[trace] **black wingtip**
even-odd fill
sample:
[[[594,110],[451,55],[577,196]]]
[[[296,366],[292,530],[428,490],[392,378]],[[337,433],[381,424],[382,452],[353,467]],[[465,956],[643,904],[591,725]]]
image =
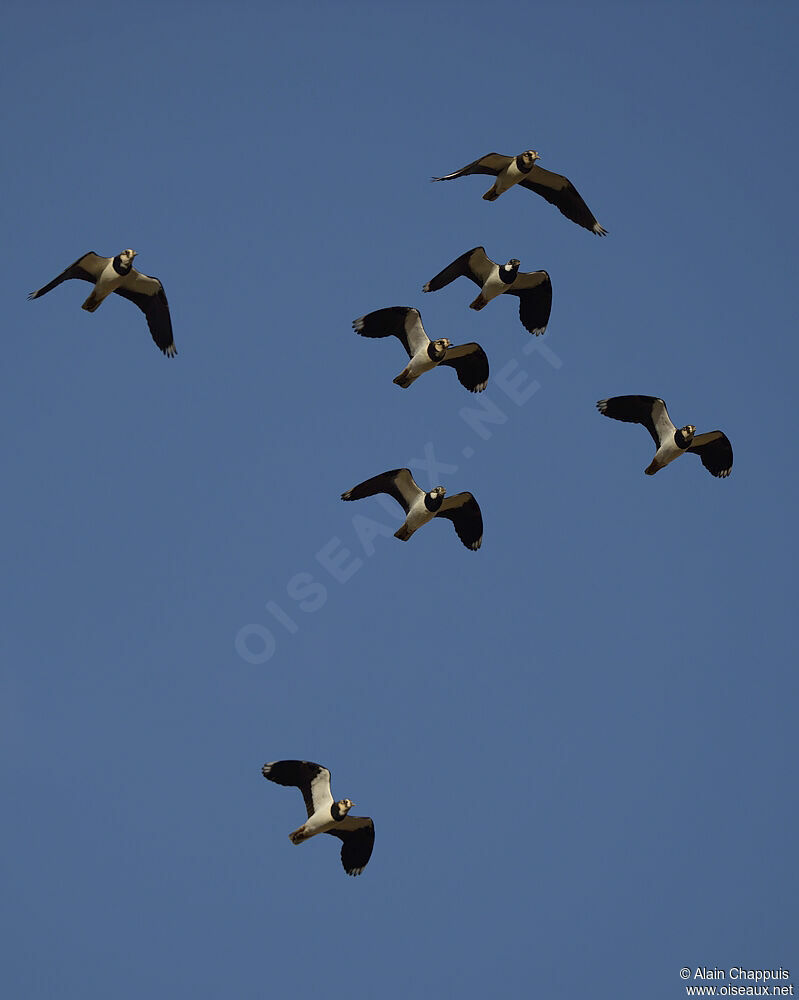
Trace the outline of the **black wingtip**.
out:
[[[33,291],[27,295],[27,300],[33,300],[38,297],[37,296],[37,291]]]

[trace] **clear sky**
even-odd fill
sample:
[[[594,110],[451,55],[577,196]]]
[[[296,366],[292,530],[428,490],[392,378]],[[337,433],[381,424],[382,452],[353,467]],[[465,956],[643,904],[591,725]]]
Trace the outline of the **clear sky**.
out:
[[[681,967],[788,968],[798,983],[795,602],[796,165],[797,9],[792,3],[579,3],[95,4],[8,3],[3,19],[4,265],[2,631],[3,977],[13,1000],[331,996],[678,1000]],[[299,756],[330,767],[334,793],[376,820],[376,848],[363,876],[346,878],[332,837],[292,847],[286,836],[305,818],[300,793],[264,782],[262,763]],[[392,304],[418,306],[430,335],[483,344],[492,365],[487,393],[473,398],[443,369],[402,391],[391,383],[406,361],[399,342],[358,339],[349,325],[357,315]],[[90,248],[105,255],[136,248],[137,266],[165,283],[179,356],[162,358],[134,306],[114,296],[93,316],[79,309],[89,286],[68,282],[35,303],[25,298]],[[341,492],[375,473],[410,464],[421,486],[473,491],[485,516],[483,549],[467,552],[447,523],[432,523],[405,545],[393,539],[399,508],[372,500],[343,505]],[[594,401],[627,392],[664,396],[676,423],[726,431],[736,452],[731,478],[714,480],[691,455],[647,478],[653,446],[645,430],[601,418]],[[470,312],[475,289],[466,279],[425,297],[420,286],[459,253],[481,243],[492,258],[550,271],[555,299],[546,336],[528,336],[509,297]],[[486,204],[487,177],[429,184],[484,153],[530,149],[574,182],[610,236],[598,240],[522,189]]]

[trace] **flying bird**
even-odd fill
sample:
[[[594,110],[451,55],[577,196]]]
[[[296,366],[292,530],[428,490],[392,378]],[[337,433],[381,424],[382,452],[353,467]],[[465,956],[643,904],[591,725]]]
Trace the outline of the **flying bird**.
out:
[[[103,257],[93,252],[86,253],[45,286],[29,294],[28,299],[32,300],[42,296],[68,279],[81,279],[93,284],[94,288],[81,307],[88,312],[96,311],[108,295],[114,292],[129,300],[139,307],[145,315],[154,342],[167,357],[174,357],[177,353],[173,336],[169,306],[163,286],[158,279],[141,273],[132,267],[133,258],[138,254],[130,248],[113,257]]]
[[[544,333],[550,316],[552,300],[552,287],[548,273],[543,270],[528,273],[519,271],[520,263],[519,259],[512,259],[503,265],[498,265],[487,257],[484,248],[480,246],[464,253],[423,286],[423,292],[429,292],[439,290],[461,276],[467,277],[481,288],[480,294],[470,305],[470,309],[481,310],[493,299],[504,292],[519,297],[519,316],[524,327],[532,334],[539,335]]]
[[[428,492],[423,491],[414,481],[409,469],[401,468],[382,473],[356,486],[342,494],[341,499],[347,501],[359,500],[381,493],[386,493],[400,503],[406,514],[405,522],[395,534],[396,538],[406,541],[421,527],[435,517],[443,517],[451,521],[460,540],[468,549],[477,550],[482,544],[483,524],[480,506],[470,492],[462,492],[445,499],[446,490],[441,485]]]
[[[536,161],[541,158],[536,151],[528,150],[515,156],[510,156],[491,152],[455,172],[441,177],[433,177],[432,181],[445,181],[472,174],[484,174],[496,176],[497,180],[483,196],[483,200],[494,201],[516,183],[538,194],[557,207],[564,216],[599,236],[607,236],[607,231],[599,224],[574,186],[566,177],[537,166]]]
[[[375,837],[374,824],[371,818],[348,815],[354,804],[349,798],[334,801],[330,789],[330,773],[328,769],[318,764],[307,761],[285,760],[265,764],[262,769],[263,776],[269,780],[280,785],[300,788],[308,814],[308,820],[288,836],[295,846],[318,834],[327,833],[342,840],[341,857],[342,864],[347,875],[356,876],[362,873],[371,857]]]
[[[423,326],[419,311],[411,307],[394,306],[373,311],[354,321],[352,325],[357,333],[368,338],[383,338],[393,335],[402,343],[410,359],[410,364],[392,381],[403,389],[409,388],[412,383],[423,374],[442,364],[454,369],[461,384],[471,392],[482,392],[486,387],[489,374],[488,358],[478,343],[453,346],[447,338],[430,341]]]
[[[731,443],[724,433],[718,430],[696,435],[695,425],[686,425],[678,430],[672,422],[663,399],[641,395],[627,395],[597,401],[597,408],[605,416],[622,421],[642,424],[649,432],[655,443],[657,451],[645,474],[653,475],[687,451],[699,456],[705,468],[715,477],[724,478],[729,476],[733,463],[733,453]]]

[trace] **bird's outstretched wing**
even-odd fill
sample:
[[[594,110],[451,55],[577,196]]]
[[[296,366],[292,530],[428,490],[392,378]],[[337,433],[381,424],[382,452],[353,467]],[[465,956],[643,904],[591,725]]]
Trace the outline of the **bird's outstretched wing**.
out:
[[[469,492],[462,492],[445,498],[435,516],[446,518],[452,522],[459,538],[466,547],[473,550],[479,549],[482,543],[483,529],[483,522],[480,507],[473,495]]]
[[[269,780],[283,786],[297,787],[301,791],[309,818],[320,809],[334,805],[330,787],[330,771],[320,765],[309,761],[285,760],[265,764],[262,769],[263,776]]]
[[[471,392],[481,392],[486,388],[489,375],[489,364],[487,356],[481,346],[475,342],[449,347],[441,364],[454,368],[461,384]]]
[[[626,395],[598,401],[596,405],[601,414],[617,420],[642,424],[649,432],[658,449],[664,441],[673,437],[676,429],[669,417],[665,402],[661,398],[639,395]]]
[[[607,231],[599,224],[573,184],[565,177],[534,164],[526,177],[519,182],[520,185],[538,194],[557,207],[562,214],[577,224],[600,236],[607,235]]]
[[[466,252],[452,262],[423,286],[423,292],[429,292],[439,290],[461,276],[466,276],[481,288],[496,265],[487,256],[482,245]]]
[[[442,181],[454,179],[467,175],[474,174],[498,175],[513,161],[514,157],[492,152],[481,157],[457,171],[440,177],[432,177],[432,181]]]
[[[424,491],[420,489],[413,479],[409,469],[403,468],[385,472],[369,479],[342,494],[341,499],[347,501],[358,500],[381,493],[385,493],[391,496],[399,502],[407,514],[412,504]]]
[[[325,832],[342,840],[341,859],[344,869],[348,875],[356,876],[362,873],[370,858],[373,850],[375,835],[374,824],[371,818],[348,815],[338,823],[335,828]]]
[[[694,436],[692,444],[687,450],[699,456],[704,467],[715,477],[726,478],[730,474],[733,463],[733,453],[731,443],[724,433],[718,430]]]
[[[138,306],[145,315],[153,340],[162,352],[170,358],[178,354],[174,342],[169,306],[164,289],[159,279],[145,275],[132,268],[116,288],[115,292]]]
[[[411,358],[429,345],[430,341],[424,329],[419,311],[415,308],[394,306],[373,311],[353,321],[353,327],[359,335],[369,338],[382,338],[394,335],[401,341],[407,353]]]
[[[544,269],[534,272],[519,272],[512,286],[507,293],[519,297],[519,313],[522,324],[531,334],[540,335],[545,332],[550,317],[552,302],[552,287],[550,277]]]
[[[28,295],[28,299],[32,300],[42,296],[68,279],[80,279],[95,283],[111,258],[102,257],[91,251],[79,258],[54,279],[44,286]]]

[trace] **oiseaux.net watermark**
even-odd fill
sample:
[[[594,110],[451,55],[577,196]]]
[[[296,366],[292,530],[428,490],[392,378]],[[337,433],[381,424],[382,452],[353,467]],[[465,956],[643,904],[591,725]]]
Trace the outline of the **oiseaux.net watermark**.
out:
[[[389,524],[357,512],[352,515],[351,524],[354,540],[346,545],[338,535],[332,536],[312,554],[313,562],[324,572],[300,570],[287,581],[282,602],[272,599],[265,602],[264,609],[269,616],[268,623],[252,622],[241,627],[235,635],[234,646],[239,656],[248,664],[259,665],[270,661],[279,648],[279,640],[297,633],[304,618],[317,612],[327,603],[331,581],[338,585],[346,584],[376,552],[375,541],[378,537],[391,537],[404,520],[404,515],[396,502],[386,495],[377,495],[375,499],[390,518]],[[460,450],[460,456],[468,460],[474,456],[480,443],[489,441],[494,433],[491,428],[505,425],[509,418],[508,403],[518,409],[526,405],[543,386],[517,360],[513,359],[492,375],[487,389],[458,410],[459,417],[470,433],[469,440]],[[423,458],[413,457],[406,463],[420,484],[429,490],[440,484],[443,477],[454,475],[460,468],[448,453],[447,460],[440,458],[432,441],[423,446]],[[536,339],[527,342],[521,353],[527,356],[535,354],[548,366],[543,371],[561,370],[562,359],[547,345]],[[355,554],[348,545],[357,545],[360,554]]]
[[[753,969],[736,966],[726,968],[701,966],[691,967],[680,968],[679,977],[688,982],[684,987],[687,996],[735,997],[758,996],[768,997],[781,996],[794,996],[794,985],[791,981],[790,970],[782,967]]]

